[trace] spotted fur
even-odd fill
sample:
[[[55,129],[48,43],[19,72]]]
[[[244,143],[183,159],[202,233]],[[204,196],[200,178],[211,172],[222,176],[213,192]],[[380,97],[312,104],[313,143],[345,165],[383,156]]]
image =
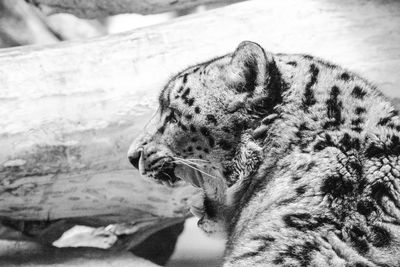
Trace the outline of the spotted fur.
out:
[[[213,174],[214,178],[204,177],[204,197],[199,225],[207,232],[223,231],[227,237],[224,266],[400,266],[400,119],[393,107],[368,81],[340,67],[311,56],[267,53],[256,43],[242,42],[234,53],[188,68],[170,80],[160,95],[160,114],[153,133],[145,134],[134,142],[130,151],[131,160],[140,148],[144,150],[146,169],[150,176],[162,178],[160,174],[176,167],[169,158],[179,155],[183,158],[205,159],[210,163],[198,168]]]

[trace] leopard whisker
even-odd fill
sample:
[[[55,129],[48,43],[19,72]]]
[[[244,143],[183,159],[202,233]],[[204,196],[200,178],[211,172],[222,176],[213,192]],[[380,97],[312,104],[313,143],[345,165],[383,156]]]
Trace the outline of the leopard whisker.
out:
[[[184,162],[187,164],[196,166],[200,167],[202,166],[198,164],[193,162],[187,162],[180,160],[175,160],[171,162],[174,163],[179,163],[177,164]]]
[[[174,156],[173,158],[178,159],[190,161],[199,161],[203,162],[210,163],[210,161],[202,159],[192,158],[182,158]]]
[[[212,178],[217,179],[223,179],[220,177],[218,177],[205,172],[185,162],[180,160],[177,160],[177,162],[178,162],[197,171]]]
[[[198,159],[188,159],[176,157],[173,157],[173,159],[178,160],[184,161],[188,163],[194,164],[200,166],[200,163],[206,163],[208,164],[212,162],[209,161],[200,159],[196,160]]]
[[[184,159],[177,159],[171,162],[175,163],[184,162],[185,162],[185,163],[194,165],[199,167],[203,167],[199,164],[201,163],[192,162]]]
[[[174,156],[174,160],[175,160],[174,162],[178,161],[182,161],[188,163],[188,164],[192,164],[200,167],[201,166],[200,163],[191,161],[186,159],[179,158],[175,158]]]

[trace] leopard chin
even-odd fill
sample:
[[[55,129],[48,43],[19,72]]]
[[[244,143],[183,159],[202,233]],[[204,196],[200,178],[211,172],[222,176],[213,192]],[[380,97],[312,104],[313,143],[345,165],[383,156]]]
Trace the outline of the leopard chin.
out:
[[[146,174],[145,176],[150,176],[158,183],[168,187],[175,187],[181,181],[199,189],[197,194],[193,195],[190,200],[189,208],[189,212],[199,219],[198,226],[206,233],[210,232],[207,228],[209,225],[209,219],[206,210],[204,201],[206,199],[218,205],[217,203],[222,206],[226,201],[229,190],[225,179],[219,176],[221,172],[216,171],[216,169],[202,170],[184,165],[164,164],[166,167],[161,169],[156,172]]]

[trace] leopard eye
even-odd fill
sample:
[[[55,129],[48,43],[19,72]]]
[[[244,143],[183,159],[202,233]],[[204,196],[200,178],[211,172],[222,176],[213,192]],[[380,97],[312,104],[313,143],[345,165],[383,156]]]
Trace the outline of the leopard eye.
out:
[[[168,121],[171,123],[178,123],[178,115],[179,115],[178,111],[174,109],[170,109],[170,112]]]
[[[171,112],[170,118],[170,122],[173,123],[177,123],[178,121],[176,117],[176,114],[173,112]]]

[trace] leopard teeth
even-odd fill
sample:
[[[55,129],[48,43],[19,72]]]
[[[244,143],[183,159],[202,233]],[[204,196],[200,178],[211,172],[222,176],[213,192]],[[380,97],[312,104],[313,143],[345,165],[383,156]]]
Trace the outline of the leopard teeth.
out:
[[[139,165],[138,163],[139,170],[139,172],[143,177],[146,173],[145,169],[144,154],[143,149],[141,149],[140,152]]]
[[[166,180],[162,180],[161,182],[164,186],[168,187],[172,187],[172,183],[171,182]]]

